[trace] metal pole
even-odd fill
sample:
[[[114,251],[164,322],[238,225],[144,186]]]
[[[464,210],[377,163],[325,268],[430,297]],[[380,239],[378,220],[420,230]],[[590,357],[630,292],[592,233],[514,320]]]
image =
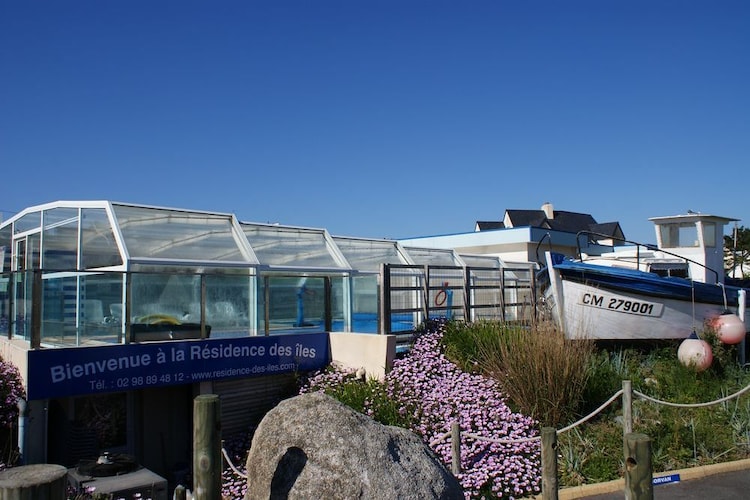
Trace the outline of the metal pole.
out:
[[[25,429],[26,419],[27,401],[20,397],[17,401],[17,406],[19,411],[18,422],[18,447],[20,456],[19,461],[20,464],[23,464],[25,456]]]
[[[738,316],[744,325],[745,320],[746,304],[746,290],[743,289],[738,291]],[[746,339],[747,335],[743,336],[743,337],[739,347],[739,356],[740,366],[744,367],[746,363]]]
[[[26,333],[31,335],[29,337],[32,350],[40,348],[41,344],[42,310],[42,304],[43,296],[42,291],[43,283],[41,270],[37,269],[32,271],[31,275],[32,281],[31,326],[31,331]]]

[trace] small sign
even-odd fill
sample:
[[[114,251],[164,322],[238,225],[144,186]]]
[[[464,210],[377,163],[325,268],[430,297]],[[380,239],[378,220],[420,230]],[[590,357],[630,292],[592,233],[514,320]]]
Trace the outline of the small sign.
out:
[[[674,474],[670,475],[657,477],[652,478],[652,484],[655,485],[667,484],[671,483],[680,482],[680,474]]]

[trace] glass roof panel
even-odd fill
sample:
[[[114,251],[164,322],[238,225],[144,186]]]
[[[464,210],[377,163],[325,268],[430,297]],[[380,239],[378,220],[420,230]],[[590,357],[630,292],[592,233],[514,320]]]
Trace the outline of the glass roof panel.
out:
[[[469,255],[461,254],[460,257],[466,264],[467,266],[493,268],[497,269],[501,267],[499,257],[495,256],[483,255]]]
[[[411,247],[405,247],[406,251],[416,264],[423,265],[461,266],[461,264],[454,258],[453,250],[443,249],[421,248]]]
[[[130,257],[135,259],[143,258],[173,259],[199,261],[247,261],[240,250],[240,246],[234,235],[231,216],[146,207],[140,207],[121,205],[113,205],[118,224]]]
[[[81,230],[82,234],[81,253],[82,268],[87,269],[110,266],[121,265],[122,261],[109,219],[105,210],[96,208],[84,208],[81,212]]]
[[[349,263],[353,268],[361,271],[374,272],[379,272],[381,264],[405,264],[407,263],[400,251],[398,250],[396,242],[387,240],[372,240],[355,238],[339,237],[333,237],[335,243]]]
[[[14,224],[14,233],[17,234],[36,229],[40,228],[41,224],[41,211],[35,211],[24,215],[17,219]]]
[[[345,268],[334,255],[326,237],[324,230],[242,223],[243,230],[256,256],[261,264],[276,266],[296,266],[330,268]]]
[[[79,209],[71,207],[55,207],[44,211],[44,227],[45,231],[50,230],[57,226],[74,224],[72,225],[78,224],[78,216]]]

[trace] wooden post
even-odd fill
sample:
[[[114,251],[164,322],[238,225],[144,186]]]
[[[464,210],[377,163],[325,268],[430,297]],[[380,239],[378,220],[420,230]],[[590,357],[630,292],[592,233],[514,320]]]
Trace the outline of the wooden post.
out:
[[[221,500],[221,475],[222,471],[220,403],[218,395],[212,394],[198,395],[194,400],[193,465],[193,495],[198,500]]]
[[[45,464],[34,464],[5,469],[0,472],[0,499],[7,500],[65,500],[66,496],[67,476],[67,468],[61,465]]]
[[[173,500],[186,500],[187,495],[185,486],[181,485],[177,485],[174,491],[173,498]]]
[[[622,394],[623,418],[623,442],[624,458],[626,461],[628,457],[627,450],[627,446],[625,440],[627,435],[633,432],[632,411],[632,385],[630,380],[623,380],[622,383],[623,396]]]
[[[632,407],[632,384],[630,380],[622,380],[623,397],[622,401],[623,407],[623,420],[624,432],[623,436],[633,432]]]
[[[461,463],[460,459],[461,455],[460,428],[458,422],[453,422],[451,426],[451,443],[452,465],[452,471],[454,475],[461,474]]]
[[[557,454],[557,432],[555,428],[549,427],[543,427],[541,435],[541,441],[542,445],[541,449],[542,471],[542,498],[545,500],[557,500],[558,496],[558,480],[557,475],[558,471]]]
[[[638,433],[629,433],[625,438],[625,453],[626,457],[625,468],[625,500],[653,500],[653,494],[651,452],[651,440],[647,435]]]

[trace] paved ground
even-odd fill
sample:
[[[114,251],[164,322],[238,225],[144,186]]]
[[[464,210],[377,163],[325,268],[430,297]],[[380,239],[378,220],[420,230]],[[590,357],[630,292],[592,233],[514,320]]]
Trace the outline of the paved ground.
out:
[[[716,500],[750,498],[750,460],[743,460],[734,462],[674,471],[669,474],[654,474],[655,479],[656,477],[679,474],[679,482],[673,482],[653,485],[654,500]],[[568,488],[559,491],[559,500],[583,498],[587,500],[611,500],[624,498],[624,480],[584,486],[579,488]]]

